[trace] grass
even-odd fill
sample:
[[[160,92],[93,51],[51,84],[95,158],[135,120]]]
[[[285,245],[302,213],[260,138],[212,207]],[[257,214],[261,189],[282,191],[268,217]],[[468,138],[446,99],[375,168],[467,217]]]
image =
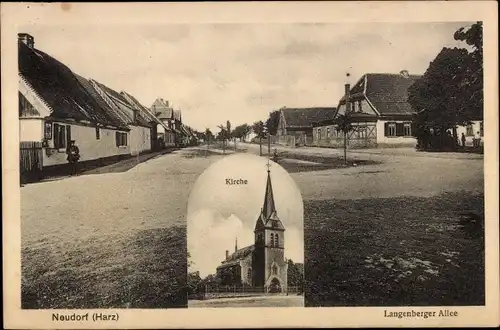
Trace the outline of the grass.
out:
[[[484,195],[475,195],[468,192],[450,193],[428,198],[405,197],[381,199],[305,201],[305,248],[306,306],[387,306],[484,305],[485,294],[484,271]]]
[[[306,155],[298,153],[288,152],[280,152],[278,155],[278,163],[290,173],[314,171],[329,170],[329,169],[346,168],[355,166],[372,165],[381,163],[371,160],[353,160],[348,158],[346,163],[342,157],[331,155],[319,156],[321,155]],[[280,158],[283,159],[283,158],[299,160],[313,163],[315,164],[301,163],[295,163],[280,162]]]
[[[109,308],[175,308],[187,306],[186,281],[187,261],[186,242],[186,229],[182,227],[174,227],[166,229],[151,229],[139,231],[127,236],[118,237],[112,236],[91,238],[87,240],[57,245],[56,241],[42,242],[35,247],[22,249],[22,267],[21,300],[23,309],[56,309]]]

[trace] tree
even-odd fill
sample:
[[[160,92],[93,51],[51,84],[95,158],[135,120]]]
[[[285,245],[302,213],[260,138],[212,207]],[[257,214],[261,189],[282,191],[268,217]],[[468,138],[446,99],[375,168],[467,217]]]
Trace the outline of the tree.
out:
[[[240,141],[246,138],[250,132],[251,131],[251,127],[247,124],[243,124],[238,126],[233,130],[233,137],[235,138],[239,138],[240,140]]]
[[[225,149],[226,143],[232,137],[231,124],[229,120],[227,120],[225,127],[224,125],[220,125],[217,127],[221,130],[220,131],[218,135],[219,139],[222,141],[223,149],[223,153],[225,153]]]
[[[207,144],[210,145],[210,142],[214,139],[214,135],[213,134],[209,128],[206,128],[204,135],[206,140]]]
[[[269,113],[269,117],[266,121],[266,126],[269,134],[272,135],[276,135],[277,133],[279,123],[280,115],[280,110],[276,110]]]
[[[264,124],[262,121],[258,121],[253,123],[252,128],[253,131],[259,139],[260,151],[260,156],[262,156],[262,140],[266,135],[266,129]]]
[[[295,264],[292,260],[288,260],[287,281],[288,287],[297,287],[299,288],[299,292],[303,292],[304,278],[303,268],[299,268],[298,264]]]
[[[350,131],[354,128],[352,124],[353,123],[353,119],[351,113],[351,111],[346,110],[345,114],[340,114],[335,118],[336,130],[343,133],[344,139],[344,161],[347,165],[347,155],[348,135]]]
[[[473,120],[483,119],[483,86],[482,23],[478,22],[467,29],[461,27],[454,35],[455,39],[464,41],[473,48],[471,52],[464,48],[443,48],[429,66],[424,75],[411,86],[408,91],[408,101],[416,113],[414,117],[414,134],[423,148],[433,147],[439,149],[456,146],[458,138],[456,131],[456,125],[465,126]],[[448,136],[451,129],[453,137]]]

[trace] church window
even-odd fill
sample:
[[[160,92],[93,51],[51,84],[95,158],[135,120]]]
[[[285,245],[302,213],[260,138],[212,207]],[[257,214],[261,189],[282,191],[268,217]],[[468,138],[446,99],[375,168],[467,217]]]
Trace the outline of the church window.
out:
[[[272,232],[270,235],[270,246],[273,246],[274,244],[274,235]]]
[[[250,267],[247,272],[247,278],[250,284],[251,282],[252,284],[252,270]]]
[[[274,241],[274,245],[275,247],[279,247],[279,238],[278,234],[275,234]]]
[[[278,270],[276,265],[273,265],[272,268],[272,273],[273,275],[277,275],[277,272]]]

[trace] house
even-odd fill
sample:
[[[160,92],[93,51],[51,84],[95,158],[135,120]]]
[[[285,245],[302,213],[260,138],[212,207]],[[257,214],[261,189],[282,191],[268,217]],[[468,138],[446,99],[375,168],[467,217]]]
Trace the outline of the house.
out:
[[[347,141],[349,146],[362,148],[388,146],[416,146],[417,140],[412,134],[412,120],[414,113],[408,101],[408,89],[421,75],[410,75],[405,69],[398,74],[390,74],[368,73],[362,76],[351,89],[347,84],[345,93],[349,95],[349,112],[352,118],[353,129],[349,132]],[[314,145],[325,147],[341,147],[344,143],[344,134],[338,131],[334,118],[314,123]],[[338,109],[335,118],[346,113],[346,99],[345,94],[339,102]]]
[[[131,148],[127,141],[131,131],[124,117],[111,111],[103,105],[105,101],[92,95],[80,82],[77,76],[66,66],[54,58],[34,47],[34,38],[27,34],[18,34],[19,78],[19,111],[20,141],[40,143],[42,150],[41,162],[44,169],[51,167],[67,164],[66,148],[71,140],[75,140],[81,155],[80,162],[87,162],[101,159],[114,158],[130,154]]]
[[[151,113],[155,115],[164,125],[158,126],[157,130],[158,140],[163,142],[165,146],[174,146],[178,145],[178,140],[181,133],[176,127],[175,123],[174,112],[173,108],[169,106],[169,101],[161,98],[157,98],[153,103],[150,109]]]
[[[152,113],[150,109],[141,104],[138,100],[128,93],[123,91],[120,93],[135,109],[139,110],[146,120],[150,123],[151,127],[151,140],[153,149],[160,149],[166,147],[170,147],[174,146],[173,134],[173,130],[168,127],[168,125],[163,122]],[[158,128],[162,133],[162,139],[158,141]],[[164,137],[167,136],[167,139]]]
[[[335,118],[336,108],[332,107],[293,108],[288,108],[284,107],[280,109],[279,120],[277,134],[277,143],[281,144],[294,146],[299,145],[311,145],[313,141],[313,123]]]
[[[131,105],[123,95],[107,86],[92,79],[90,79],[90,83],[98,92],[101,97],[105,99],[108,104],[113,104],[115,109],[122,113],[130,129],[130,138],[128,143],[130,147],[130,154],[135,155],[152,150],[151,133],[153,124],[144,116],[143,112]]]
[[[226,257],[217,268],[217,275],[223,285],[240,285],[251,286],[261,288],[267,292],[287,292],[288,278],[287,279],[288,264],[284,255],[285,243],[284,236],[285,228],[276,210],[271,179],[271,174],[269,168],[264,201],[262,209],[256,221],[255,229],[254,244],[240,249],[235,245],[235,251],[231,255],[226,250]]]

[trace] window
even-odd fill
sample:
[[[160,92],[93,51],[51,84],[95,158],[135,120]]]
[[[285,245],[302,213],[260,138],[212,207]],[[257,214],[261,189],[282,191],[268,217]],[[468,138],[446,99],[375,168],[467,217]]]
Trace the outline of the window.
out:
[[[127,133],[121,132],[116,132],[116,146],[118,147],[123,146],[127,146]]]
[[[361,114],[362,110],[362,101],[360,101],[362,100],[358,101],[358,112],[360,112]]]
[[[409,136],[413,135],[411,133],[411,123],[404,123],[404,136]]]
[[[272,268],[272,273],[273,275],[277,275],[278,271],[278,269],[276,265],[273,265]]]
[[[52,128],[53,130],[52,123],[50,122],[45,122],[44,137],[44,138],[48,140],[52,139]]]
[[[252,270],[250,267],[247,271],[247,278],[250,283],[252,283]]]
[[[56,123],[52,126],[54,126],[54,148],[57,149],[62,149],[67,147],[67,136],[66,125],[56,124]]]
[[[279,247],[279,238],[278,234],[275,234],[274,241],[274,245],[275,247]]]
[[[466,135],[469,136],[473,136],[474,134],[473,126],[472,124],[468,124],[466,127]]]
[[[329,138],[331,133],[331,131],[330,127],[327,127],[326,133],[326,137]]]
[[[480,136],[483,136],[484,131],[483,122],[480,122]]]
[[[385,136],[390,136],[388,137],[396,136],[396,123],[385,123]]]
[[[361,126],[358,126],[357,129],[357,137],[360,139],[366,139],[367,137],[367,126],[365,125]]]
[[[257,236],[257,242],[261,242],[263,237],[262,234],[263,233],[258,233]]]
[[[100,140],[100,128],[98,127],[96,127],[96,140]]]
[[[272,247],[274,244],[274,235],[272,232],[270,235],[270,246]]]
[[[320,140],[321,138],[321,128],[318,128],[317,131],[317,140]]]

